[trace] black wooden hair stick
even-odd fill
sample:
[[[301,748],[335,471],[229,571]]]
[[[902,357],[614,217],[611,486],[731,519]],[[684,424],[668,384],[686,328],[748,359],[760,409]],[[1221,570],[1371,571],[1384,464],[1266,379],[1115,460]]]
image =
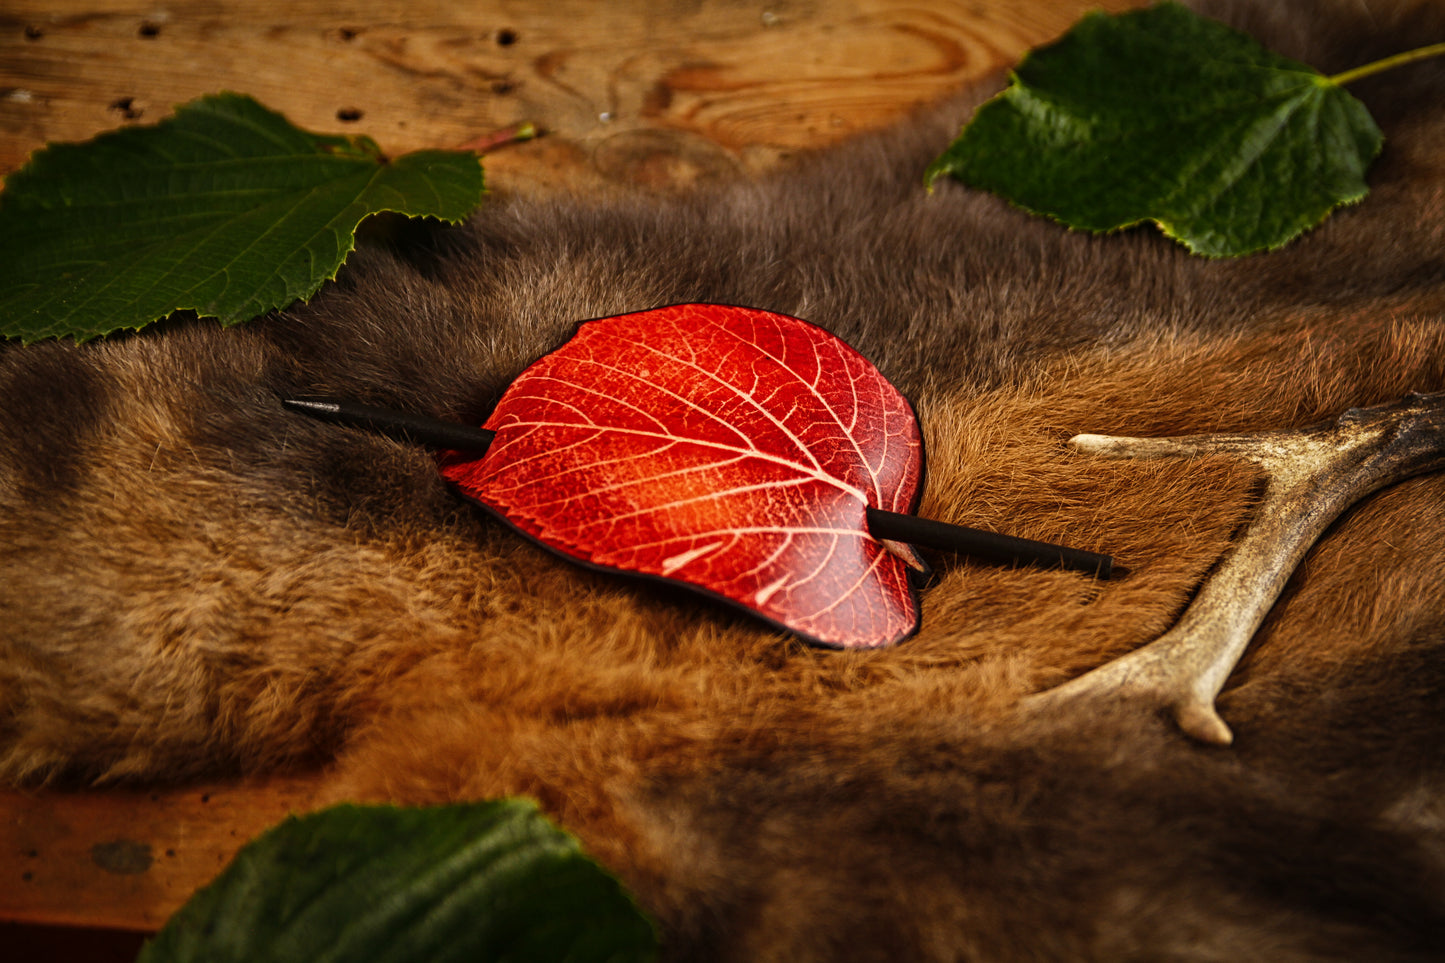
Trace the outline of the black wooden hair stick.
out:
[[[489,447],[496,435],[492,431],[412,413],[366,405],[346,400],[329,398],[282,399],[282,405],[288,409],[331,423],[368,430],[399,441],[422,444],[430,447],[481,453]]]
[[[954,552],[992,562],[1037,565],[1083,571],[1104,580],[1120,574],[1110,556],[970,528],[869,507],[865,512],[870,533],[876,538]],[[446,449],[483,453],[495,438],[492,431],[410,413],[331,398],[282,399],[285,408],[332,423],[369,430],[397,440]]]
[[[1087,572],[1103,580],[1118,574],[1111,556],[1052,544],[999,534],[905,514],[869,507],[865,511],[869,530],[875,538],[907,543],[912,545],[965,554],[982,560],[1001,563],[1035,564]]]

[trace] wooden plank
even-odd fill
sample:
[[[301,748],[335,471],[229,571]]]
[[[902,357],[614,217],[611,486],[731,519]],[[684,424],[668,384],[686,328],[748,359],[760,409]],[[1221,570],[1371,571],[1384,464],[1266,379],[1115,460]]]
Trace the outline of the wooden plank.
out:
[[[366,132],[390,153],[457,144],[525,119],[542,125],[554,139],[496,159],[511,183],[543,185],[580,171],[586,181],[657,178],[657,157],[680,156],[678,184],[734,169],[767,167],[788,151],[830,143],[856,131],[878,127],[914,105],[932,101],[1015,60],[1024,50],[1061,32],[1097,0],[933,0],[904,4],[881,0],[757,3],[730,2],[479,4],[362,2],[349,5],[313,1],[281,4],[185,0],[162,8],[126,2],[10,0],[0,33],[0,173],[9,172],[46,141],[84,139],[121,124],[158,121],[179,103],[222,88],[250,93],[310,130]],[[1104,7],[1126,7],[1131,0],[1105,0]]]
[[[0,920],[137,930],[156,930],[194,891],[211,880],[245,842],[291,814],[309,811],[321,805],[323,781],[314,777],[291,777],[155,791],[112,790],[88,792],[0,791]]]

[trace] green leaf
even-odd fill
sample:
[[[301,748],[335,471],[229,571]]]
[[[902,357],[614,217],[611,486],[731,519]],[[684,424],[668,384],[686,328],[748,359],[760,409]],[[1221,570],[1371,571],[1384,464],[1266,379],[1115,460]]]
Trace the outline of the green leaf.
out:
[[[459,222],[479,203],[484,187],[479,159],[471,152],[423,151],[385,162],[370,139],[319,135],[301,130],[246,96],[222,94],[195,100],[155,127],[121,129],[83,144],[50,145],[9,178],[0,197],[0,333],[27,341],[67,335],[81,340],[142,326],[182,309],[232,325],[308,297],[335,274],[353,247],[355,227],[366,217],[384,210]]]
[[[137,963],[280,963],[436,963],[640,961],[656,956],[655,930],[616,880],[583,854],[575,840],[555,827],[529,802],[508,800],[428,809],[346,805],[288,820],[246,846],[214,882],[196,894],[143,951]]]
[[[1271,53],[1249,37],[1171,3],[1120,15],[1089,14],[1055,44],[1032,52],[1017,66],[1011,87],[982,106],[951,147],[928,168],[928,184],[945,173],[1005,197],[1025,209],[1089,231],[1110,231],[1150,220],[1198,254],[1232,256],[1278,247],[1323,219],[1335,206],[1359,200],[1368,192],[1363,173],[1382,145],[1382,135],[1363,106],[1333,81],[1309,67]]]

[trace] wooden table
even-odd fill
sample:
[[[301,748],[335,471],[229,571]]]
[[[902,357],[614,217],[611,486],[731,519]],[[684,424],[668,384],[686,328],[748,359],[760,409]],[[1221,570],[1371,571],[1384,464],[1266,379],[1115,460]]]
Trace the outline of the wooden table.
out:
[[[800,149],[819,147],[882,124],[1015,61],[1025,49],[1063,32],[1086,8],[1131,6],[1130,0],[838,0],[598,2],[571,0],[540,4],[487,0],[478,3],[294,0],[283,3],[182,0],[160,5],[119,0],[7,0],[0,10],[0,175],[11,172],[48,141],[81,140],[123,124],[157,122],[176,104],[219,89],[247,92],[309,130],[367,133],[388,153],[460,145],[523,120],[540,125],[548,136],[490,154],[486,167],[493,189],[516,191],[606,190],[624,182],[672,191],[700,181],[767,169]],[[326,798],[325,774],[158,790],[0,791],[0,922],[0,943],[55,949],[63,931],[16,927],[16,923],[153,931],[250,838],[288,813],[313,808]],[[91,958],[119,959],[135,952],[134,938],[84,943]],[[66,957],[82,958],[71,941]]]

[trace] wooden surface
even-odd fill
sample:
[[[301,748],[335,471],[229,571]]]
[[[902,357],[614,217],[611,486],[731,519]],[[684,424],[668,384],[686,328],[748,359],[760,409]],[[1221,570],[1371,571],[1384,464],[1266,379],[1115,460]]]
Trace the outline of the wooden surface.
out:
[[[109,0],[0,0],[0,174],[11,172],[48,140],[79,140],[125,123],[154,123],[180,102],[223,88],[249,93],[311,130],[367,133],[393,154],[426,147],[455,146],[523,119],[540,124],[550,136],[496,152],[486,163],[492,185],[509,190],[575,190],[627,181],[669,190],[732,172],[764,169],[796,149],[821,146],[888,121],[1013,61],[1028,47],[1059,34],[1087,8],[1128,6],[1127,0],[917,0],[782,0],[778,2],[485,2],[473,3],[292,0],[284,4],[188,0],[158,5]],[[158,791],[0,792],[0,920],[154,930],[197,887],[211,878],[243,842],[291,812],[315,807],[325,794],[323,777]]]
[[[553,136],[495,159],[493,177],[514,186],[600,178],[681,185],[732,170],[764,168],[791,150],[824,144],[885,123],[910,107],[933,100],[1014,61],[1026,48],[1059,34],[1087,8],[1128,6],[1128,0],[920,0],[780,0],[776,2],[601,2],[570,0],[547,3],[359,0],[351,4],[306,0],[281,4],[188,0],[161,6],[112,0],[5,0],[0,5],[0,173],[11,171],[48,140],[80,140],[124,123],[155,123],[179,103],[224,88],[251,94],[310,130],[368,133],[389,153],[458,145],[521,120],[533,121]]]
[[[0,919],[138,930],[156,930],[193,891],[211,880],[245,842],[292,813],[304,812],[318,806],[324,781],[314,777],[226,783],[165,791],[7,792],[0,796]]]

